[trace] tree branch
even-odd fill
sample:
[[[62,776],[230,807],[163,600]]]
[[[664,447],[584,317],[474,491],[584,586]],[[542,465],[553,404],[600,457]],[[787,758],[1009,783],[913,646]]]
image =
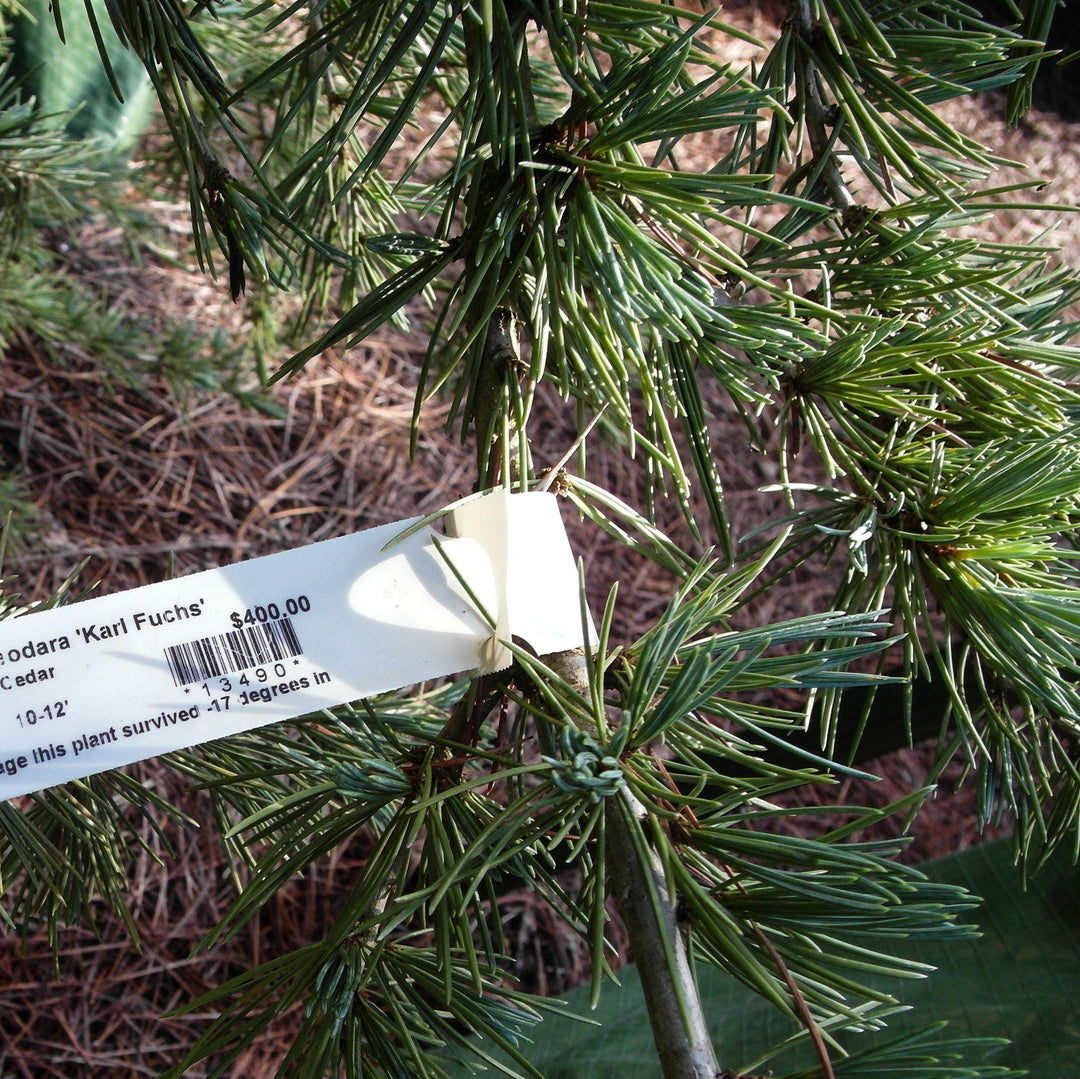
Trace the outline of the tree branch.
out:
[[[637,964],[654,1040],[665,1079],[717,1079],[721,1071],[715,1055],[678,920],[675,902],[668,890],[662,866],[656,853],[648,845],[638,825],[647,811],[625,790],[620,798],[610,798],[605,818],[608,847],[607,860],[612,869],[614,889],[627,931],[632,959]]]
[[[806,53],[811,50],[815,27],[809,0],[800,0],[792,6],[791,18],[803,46],[797,52],[797,64],[804,93],[802,97],[804,119],[815,160],[821,161],[821,179],[828,189],[834,203],[843,215],[857,208],[857,203],[841,173],[835,152],[832,148],[833,139],[828,129],[833,123],[833,109],[826,103],[824,89],[817,67]]]
[[[612,869],[613,885],[629,938],[631,956],[639,970],[648,1015],[664,1079],[719,1079],[720,1070],[706,1025],[697,986],[691,970],[682,933],[679,928],[675,901],[669,892],[662,865],[639,826],[647,810],[625,789],[621,795],[608,800],[605,818],[607,841],[607,863]],[[542,656],[543,662],[581,695],[589,696],[588,664],[582,649]]]

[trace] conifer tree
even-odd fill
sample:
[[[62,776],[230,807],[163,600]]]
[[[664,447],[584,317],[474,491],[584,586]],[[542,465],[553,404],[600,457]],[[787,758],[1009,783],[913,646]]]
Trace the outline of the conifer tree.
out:
[[[392,323],[429,341],[416,389],[417,416],[434,396],[452,401],[452,420],[476,446],[476,489],[545,487],[675,580],[668,608],[636,642],[611,645],[615,591],[599,616],[596,652],[537,656],[516,645],[510,671],[418,692],[392,694],[175,754],[164,763],[206,786],[225,843],[246,881],[207,946],[241,930],[285,884],[363,828],[372,854],[321,941],[254,966],[187,1007],[215,1012],[170,1076],[209,1060],[218,1075],[289,1005],[304,1002],[304,1025],[278,1075],[446,1077],[474,1071],[534,1075],[527,1046],[546,1005],[506,984],[497,900],[501,880],[523,880],[546,895],[591,948],[594,997],[608,974],[608,898],[618,901],[643,978],[662,1073],[669,1079],[741,1074],[728,1046],[711,1044],[695,991],[695,965],[726,970],[787,1014],[817,1063],[799,1076],[833,1076],[862,1033],[886,1027],[896,1003],[862,982],[866,973],[917,974],[889,945],[907,934],[960,936],[967,897],[893,861],[895,849],[857,834],[887,813],[914,812],[926,790],[885,811],[853,806],[850,821],[810,841],[770,828],[781,792],[853,773],[861,731],[896,744],[931,721],[943,765],[957,754],[970,764],[983,818],[1014,815],[1017,857],[1032,871],[1057,847],[1080,850],[1080,777],[1073,762],[1080,707],[1080,603],[1074,550],[1080,503],[1078,352],[1069,315],[1080,281],[1045,245],[988,242],[978,224],[1024,195],[994,184],[994,156],[944,122],[934,107],[960,95],[1003,90],[1011,119],[1023,114],[1056,0],[1024,0],[1012,30],[991,25],[963,0],[792,0],[775,39],[760,43],[716,13],[653,0],[209,0],[108,0],[111,29],[147,70],[189,199],[200,264],[256,307],[280,289],[303,298],[272,378],[288,378],[327,348],[347,349]],[[98,895],[124,910],[127,805],[167,814],[152,790],[117,772],[0,806],[0,859],[9,920],[22,927],[78,920]],[[674,499],[697,546],[675,545],[649,517],[590,482],[587,464],[545,474],[532,460],[531,407],[545,382],[573,405],[583,435],[611,440],[637,463],[649,504]],[[38,122],[10,79],[0,97],[0,177],[5,243],[23,243],[21,208],[83,182],[78,148]],[[776,464],[786,513],[750,538],[731,534],[722,489],[728,447],[710,441],[709,407],[737,408]],[[731,620],[805,561],[829,557],[840,569],[832,610],[737,630]],[[1005,1075],[978,1062],[978,1043],[926,1049],[940,1077]],[[861,1074],[907,1074],[909,1044],[892,1043],[860,1059]],[[897,714],[875,706],[878,686],[903,685]],[[943,704],[929,717],[912,703],[928,679]],[[755,56],[745,66],[721,58],[732,36]],[[799,707],[761,702],[770,689],[801,691]],[[0,334],[18,309],[6,292],[0,302]],[[714,159],[684,149],[709,132]],[[563,864],[579,867],[581,887],[566,889]],[[52,4],[58,32],[71,1]]]

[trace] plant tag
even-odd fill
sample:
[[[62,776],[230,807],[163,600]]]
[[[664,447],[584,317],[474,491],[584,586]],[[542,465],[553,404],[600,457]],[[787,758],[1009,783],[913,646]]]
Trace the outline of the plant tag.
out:
[[[497,490],[448,513],[448,539],[425,527],[390,545],[419,517],[252,560],[0,622],[0,800],[388,690],[465,671],[491,672],[508,665],[512,656],[500,641],[518,635],[540,654],[582,646],[582,625],[577,572],[555,498],[547,493],[511,494]]]

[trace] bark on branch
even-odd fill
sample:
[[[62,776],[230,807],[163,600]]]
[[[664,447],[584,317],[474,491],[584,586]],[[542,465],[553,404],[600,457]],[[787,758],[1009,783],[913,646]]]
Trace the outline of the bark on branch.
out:
[[[608,799],[606,814],[607,861],[629,939],[631,956],[638,967],[649,1019],[664,1079],[718,1079],[721,1073],[707,1029],[699,995],[678,921],[675,899],[669,894],[661,862],[639,826],[646,809],[626,790],[621,795]],[[588,664],[581,649],[542,656],[544,663],[584,697],[589,695]]]

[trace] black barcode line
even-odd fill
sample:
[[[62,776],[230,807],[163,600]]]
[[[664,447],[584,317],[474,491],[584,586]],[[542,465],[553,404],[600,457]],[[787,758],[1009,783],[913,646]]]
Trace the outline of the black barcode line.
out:
[[[303,650],[289,617],[278,619],[164,648],[165,656],[175,685],[180,686],[202,681],[303,654]]]

